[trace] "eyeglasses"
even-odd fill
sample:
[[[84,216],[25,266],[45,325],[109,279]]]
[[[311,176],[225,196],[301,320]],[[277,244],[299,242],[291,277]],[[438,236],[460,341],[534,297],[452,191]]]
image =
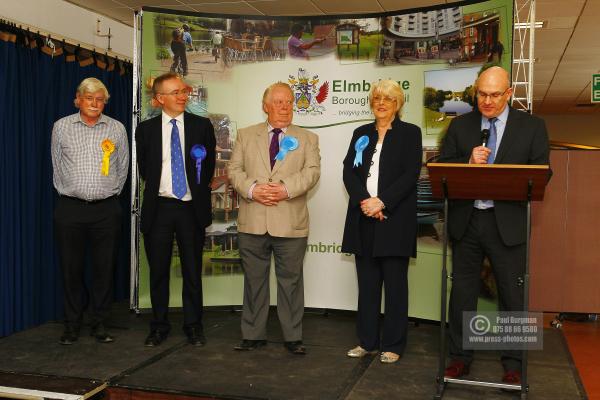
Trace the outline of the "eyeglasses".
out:
[[[175,96],[177,97],[181,95],[182,96],[187,97],[190,95],[191,91],[188,89],[185,89],[181,90],[175,90],[169,93],[158,93],[161,95],[170,95]]]
[[[476,91],[477,95],[479,99],[486,100],[488,97],[492,100],[497,100],[507,92],[509,88],[508,88],[503,91],[504,92],[487,93],[480,91]]]
[[[397,101],[396,98],[391,97],[387,96],[381,96],[377,95],[372,98],[373,103],[379,103],[388,104],[388,105],[393,103]]]
[[[105,98],[103,97],[84,96],[83,97],[82,95],[83,100],[90,103],[95,102],[93,101],[100,103],[105,103]]]

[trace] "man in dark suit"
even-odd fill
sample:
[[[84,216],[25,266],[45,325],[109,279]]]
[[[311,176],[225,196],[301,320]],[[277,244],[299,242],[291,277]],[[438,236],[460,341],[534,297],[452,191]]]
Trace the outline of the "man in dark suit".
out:
[[[524,304],[522,281],[525,267],[526,246],[526,206],[525,202],[505,201],[494,201],[482,199],[473,201],[467,200],[457,200],[450,203],[448,219],[449,234],[452,240],[453,284],[450,301],[449,322],[449,348],[451,360],[444,374],[452,378],[459,378],[468,374],[473,352],[462,349],[462,319],[464,311],[476,311],[480,285],[480,269],[485,256],[490,260],[498,287],[499,311],[522,311]],[[464,163],[529,164],[544,165],[549,164],[549,144],[544,121],[532,115],[510,108],[507,103],[512,94],[509,73],[500,67],[491,67],[480,74],[476,82],[477,110],[458,117],[452,121],[443,142],[439,162]],[[504,368],[503,383],[520,384],[521,364],[521,351],[506,351],[501,354]],[[486,147],[482,145],[482,129],[488,129],[490,133]]]
[[[140,123],[136,130],[137,161],[140,174],[145,183],[141,216],[141,230],[144,235],[144,243],[150,269],[150,283],[153,314],[150,333],[145,342],[145,346],[157,346],[166,338],[170,330],[170,324],[167,318],[169,297],[169,282],[173,237],[176,237],[183,278],[182,298],[184,315],[184,330],[191,345],[201,346],[205,344],[202,322],[202,252],[205,236],[205,228],[211,224],[211,191],[209,186],[215,168],[215,139],[213,126],[208,119],[185,112],[190,89],[177,74],[167,73],[156,78],[152,87],[154,98],[162,109],[161,115]]]

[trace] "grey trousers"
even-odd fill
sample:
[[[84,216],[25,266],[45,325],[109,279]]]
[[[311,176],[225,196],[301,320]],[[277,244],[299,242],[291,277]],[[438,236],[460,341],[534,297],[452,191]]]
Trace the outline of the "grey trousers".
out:
[[[239,250],[244,272],[244,291],[243,310],[241,322],[242,338],[250,340],[265,340],[270,300],[269,281],[271,262],[271,253],[274,257],[277,282],[277,311],[285,342],[302,340],[302,321],[304,310],[303,261],[307,244],[307,237],[295,238],[274,237],[268,234],[261,235],[238,233]]]

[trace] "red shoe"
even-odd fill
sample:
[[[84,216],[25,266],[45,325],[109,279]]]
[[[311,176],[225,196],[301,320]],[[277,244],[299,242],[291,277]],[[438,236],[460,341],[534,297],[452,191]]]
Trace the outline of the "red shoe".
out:
[[[452,378],[456,379],[469,374],[469,366],[464,362],[460,360],[452,360],[445,370],[444,375],[445,377]]]
[[[513,384],[517,385],[521,384],[521,372],[514,370],[506,370],[502,378],[502,382],[508,384]]]

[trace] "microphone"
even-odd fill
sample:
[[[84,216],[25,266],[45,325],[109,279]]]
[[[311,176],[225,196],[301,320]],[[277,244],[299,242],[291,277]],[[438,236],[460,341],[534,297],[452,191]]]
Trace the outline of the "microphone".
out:
[[[482,142],[482,146],[485,147],[486,147],[489,139],[490,133],[489,129],[483,129],[481,132]]]

